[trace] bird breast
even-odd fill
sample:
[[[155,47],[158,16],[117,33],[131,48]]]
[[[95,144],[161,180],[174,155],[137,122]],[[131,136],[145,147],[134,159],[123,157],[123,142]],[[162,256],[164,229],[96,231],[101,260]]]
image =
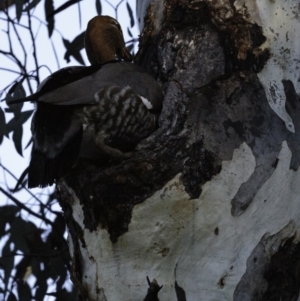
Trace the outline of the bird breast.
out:
[[[144,103],[141,96],[135,93],[132,88],[128,86],[124,87],[114,86],[110,86],[101,89],[94,95],[96,103],[97,104],[83,107],[81,114],[84,131],[88,131],[92,130],[96,135],[101,135],[105,138],[105,143],[110,146],[115,147],[123,151],[126,151],[134,148],[137,143],[151,134],[155,130],[157,123],[157,116],[150,113],[147,107]]]

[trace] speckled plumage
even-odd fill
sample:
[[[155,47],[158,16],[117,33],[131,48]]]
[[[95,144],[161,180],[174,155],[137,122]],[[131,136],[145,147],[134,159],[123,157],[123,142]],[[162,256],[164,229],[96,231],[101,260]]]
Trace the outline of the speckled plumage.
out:
[[[157,115],[150,113],[149,111],[142,101],[140,96],[136,94],[130,86],[122,88],[118,86],[111,86],[100,90],[95,95],[97,105],[89,106],[84,107],[80,114],[84,120],[83,124],[85,129],[92,127],[96,136],[99,135],[104,137],[106,143],[125,152],[133,149],[138,142],[153,132],[156,126]]]

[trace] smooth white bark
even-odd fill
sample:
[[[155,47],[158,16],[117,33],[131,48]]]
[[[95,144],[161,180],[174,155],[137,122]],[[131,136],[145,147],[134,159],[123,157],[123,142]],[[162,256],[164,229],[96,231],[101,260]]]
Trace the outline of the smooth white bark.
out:
[[[277,167],[270,179],[265,183],[246,212],[237,218],[231,215],[231,201],[242,183],[246,181],[255,170],[255,159],[249,147],[244,142],[234,153],[232,160],[223,162],[221,173],[205,184],[200,198],[190,200],[178,175],[153,196],[134,208],[129,231],[120,237],[117,243],[112,243],[106,230],[100,229],[92,233],[85,229],[83,235],[88,248],[80,250],[84,254],[83,281],[84,285],[91,288],[95,293],[94,279],[97,279],[97,287],[102,289],[108,301],[118,300],[127,301],[142,300],[145,296],[147,287],[145,279],[147,275],[151,278],[156,278],[159,284],[165,285],[160,293],[161,300],[174,300],[175,295],[174,285],[175,281],[184,288],[188,300],[232,300],[234,291],[245,271],[248,257],[264,235],[272,235],[281,231],[284,238],[292,236],[300,227],[299,213],[300,173],[289,169],[291,153],[285,141],[281,150]],[[82,216],[81,207],[77,204],[73,207],[76,220],[81,224]],[[223,277],[224,287],[218,284]],[[218,236],[215,232],[218,227]],[[98,296],[98,300],[103,300]]]
[[[271,53],[271,57],[268,61],[265,67],[258,75],[261,82],[265,90],[267,98],[271,107],[285,122],[287,127],[292,132],[296,132],[293,123],[285,108],[285,103],[286,99],[282,80],[292,80],[297,93],[300,93],[299,73],[300,63],[300,45],[299,36],[300,28],[299,5],[299,1],[295,0],[289,1],[284,1],[278,0],[274,1],[262,0],[256,0],[260,22],[267,40],[263,47],[269,48]]]

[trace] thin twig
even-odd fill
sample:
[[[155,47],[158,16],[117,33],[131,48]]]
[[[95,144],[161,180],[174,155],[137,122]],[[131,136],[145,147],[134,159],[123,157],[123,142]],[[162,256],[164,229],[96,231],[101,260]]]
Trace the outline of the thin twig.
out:
[[[115,12],[117,21],[118,19],[118,9],[119,7],[122,3],[123,2],[125,1],[123,0],[122,0],[116,5]]]
[[[19,82],[19,81],[21,77],[21,75],[14,80],[14,81],[9,84],[2,90],[1,89],[1,94],[3,94],[5,90],[6,91],[7,90],[17,82]]]
[[[9,24],[10,22],[12,26],[17,38],[20,45],[22,49],[24,56],[24,62],[23,66],[26,66],[27,64],[27,53],[25,47],[19,34],[14,21],[10,18],[8,14],[7,13],[8,23],[9,21],[8,26],[9,28]],[[13,54],[14,53],[12,48],[11,37],[10,33],[8,33],[9,35],[8,37],[10,41],[10,50]]]
[[[16,23],[13,19],[12,22],[15,22],[15,25],[19,26],[27,30],[28,30],[28,27],[27,26],[17,22]],[[0,17],[0,20],[5,21],[7,21],[7,18],[4,18]]]
[[[81,30],[82,22],[81,17],[81,13],[80,0],[77,2],[78,6],[79,20],[79,26]]]
[[[36,40],[40,31],[41,28],[43,24],[41,23],[40,22],[36,32],[34,36],[34,40]],[[31,19],[33,16],[34,15],[31,15]]]
[[[25,49],[23,44],[18,33],[17,29],[16,29],[14,21],[10,18],[8,13],[6,10],[7,22],[7,29],[6,33],[9,45],[9,47],[10,51],[8,52],[0,51],[0,53],[7,55],[12,61],[17,64],[20,69],[23,73],[24,79],[28,80],[27,81],[27,84],[31,94],[33,93],[33,92],[29,78],[27,75],[26,65],[27,57]],[[24,56],[25,61],[23,65],[21,62],[14,53],[13,50],[12,41],[11,43],[10,27],[10,23],[11,23],[14,30],[20,43],[21,47],[23,46]]]
[[[57,65],[58,69],[60,69],[60,66],[58,56],[55,48],[51,39],[52,50],[53,50]]]
[[[31,17],[34,19],[38,20],[40,23],[47,27],[47,23],[43,21],[39,18],[36,16],[32,15]],[[63,36],[63,34],[59,30],[55,28],[54,31],[55,32],[57,32],[62,38]]]
[[[13,73],[17,74],[21,74],[19,72],[11,69],[0,67],[0,71],[1,70]]]
[[[115,10],[115,6],[111,4],[108,0],[105,0],[105,2],[109,5]]]
[[[44,68],[46,68],[49,72],[49,74],[52,74],[52,72],[50,68],[46,65],[41,65],[40,64],[39,69]]]
[[[43,203],[40,199],[35,196],[26,186],[21,183],[21,187],[22,185],[23,189],[25,189],[28,194],[32,196],[35,200],[39,202],[41,206],[47,209],[51,212],[55,214],[56,212],[51,209],[51,208],[44,204]],[[4,170],[11,176],[16,180],[18,180],[18,178],[9,170],[0,162],[0,168],[1,166],[3,170]]]
[[[138,38],[133,38],[133,39],[126,41],[125,44],[131,43],[135,43],[138,42]]]
[[[40,215],[36,213],[30,209],[17,199],[9,193],[6,191],[1,187],[0,188],[0,192],[1,192],[17,205],[20,208],[26,211],[30,214],[42,220],[47,224],[49,224],[53,226],[55,224],[52,221],[45,217],[44,218]]]
[[[35,64],[36,75],[35,79],[36,79],[38,85],[40,84],[39,71],[37,56],[36,45],[32,29],[31,18],[31,16],[29,10],[27,12],[28,19],[28,23],[29,31],[33,47],[33,56]]]
[[[115,10],[118,10],[118,8],[122,3],[123,2],[125,1],[123,0],[121,0],[116,6]]]

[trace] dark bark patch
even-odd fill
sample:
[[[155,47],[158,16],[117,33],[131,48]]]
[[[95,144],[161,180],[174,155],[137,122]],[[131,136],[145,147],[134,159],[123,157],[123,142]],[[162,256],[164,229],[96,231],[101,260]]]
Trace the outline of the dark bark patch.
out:
[[[181,287],[178,285],[177,281],[175,281],[175,289],[177,300],[178,301],[186,301],[186,297],[185,290]]]
[[[217,226],[214,231],[215,236],[216,235],[219,235],[219,228]]]
[[[299,254],[300,250],[300,243],[294,243],[294,237],[289,238],[282,243],[279,241],[286,239],[283,234],[280,232],[272,236],[264,236],[252,252],[247,261],[247,269],[236,288],[234,294],[234,301],[249,301],[253,300],[262,301],[268,301],[281,300],[292,301],[297,300],[299,296],[300,274],[300,258]]]
[[[267,243],[267,238],[263,238],[254,249],[249,257],[247,261],[247,265],[245,274],[243,275],[234,292],[233,301],[244,301],[261,300],[263,301],[262,297],[267,288],[267,282],[263,276],[265,271],[268,264],[268,256],[265,247]]]
[[[243,125],[241,121],[236,121],[234,122],[230,120],[227,120],[223,122],[224,129],[225,127],[227,137],[230,137],[229,130],[229,128],[231,128],[238,134],[239,138],[244,140],[244,130]]]
[[[213,175],[213,168],[220,166],[222,161],[232,159],[232,155],[235,149],[240,147],[244,141],[251,149],[256,161],[256,166],[254,172],[247,182],[243,183],[232,201],[232,215],[238,216],[246,210],[252,201],[257,192],[272,174],[277,166],[273,165],[276,161],[284,140],[292,137],[299,141],[293,134],[287,131],[283,122],[274,112],[269,105],[266,99],[264,91],[254,73],[247,73],[245,72],[241,78],[237,73],[227,78],[221,78],[209,83],[197,91],[190,99],[189,113],[187,117],[187,127],[192,129],[192,140],[202,137],[202,141],[206,151],[210,152],[214,159],[211,171]],[[226,100],[230,97],[230,101]]]
[[[161,253],[163,257],[167,256],[169,254],[170,250],[169,248],[164,248]]]
[[[221,43],[221,38],[213,23],[209,22],[200,26],[189,26],[183,29],[179,29],[175,32],[166,28],[162,30],[164,39],[160,39],[158,46],[159,51],[157,59],[161,67],[159,76],[162,81],[171,80],[178,82],[184,92],[190,95],[198,88],[209,82],[213,79],[224,74],[224,52]],[[193,68],[197,65],[202,68]]]
[[[218,286],[222,289],[223,289],[226,283],[226,279],[228,276],[228,274],[224,274],[226,275],[223,275],[220,279],[218,283]]]
[[[289,135],[287,139],[288,144],[291,149],[292,153],[292,159],[290,164],[290,168],[296,171],[299,167],[300,163],[300,146],[299,141],[300,133],[300,121],[299,117],[300,111],[300,97],[296,92],[293,83],[289,80],[282,81],[286,97],[286,109],[293,121],[295,128],[295,134]]]
[[[277,157],[272,165],[272,166],[275,170],[278,164],[279,160]]]
[[[226,74],[229,74],[238,70],[246,70],[256,72],[260,72],[269,58],[270,54],[268,49],[261,50],[259,47],[266,39],[260,26],[247,20],[243,14],[236,10],[233,1],[228,1],[220,5],[216,5],[212,2],[208,2],[209,10],[214,21],[214,23],[222,33],[224,51],[226,58]]]
[[[265,49],[263,50],[258,47],[264,43],[266,39],[260,26],[248,19],[248,15],[244,15],[235,8],[234,1],[223,1],[221,6],[218,2],[209,1],[169,0],[166,1],[167,13],[166,24],[168,21],[176,28],[185,27],[192,23],[195,27],[195,20],[202,20],[206,23],[213,21],[213,23],[222,34],[222,40],[224,51],[226,58],[226,73],[229,74],[237,70],[244,70],[260,72],[268,59],[270,55],[269,50]]]
[[[290,114],[295,122],[296,130],[295,135],[287,131],[283,122],[270,108],[263,89],[253,69],[250,55],[264,39],[260,27],[245,20],[235,10],[233,3],[228,1],[228,8],[233,14],[231,18],[221,19],[222,11],[212,6],[210,1],[194,8],[190,1],[175,1],[167,0],[166,5],[166,12],[164,21],[159,32],[155,28],[153,10],[145,21],[145,30],[141,36],[140,50],[135,61],[147,69],[163,85],[165,93],[162,112],[159,119],[159,129],[148,138],[140,143],[131,159],[121,162],[110,161],[101,166],[88,162],[81,162],[64,181],[74,190],[83,208],[85,227],[93,231],[99,225],[108,230],[112,241],[116,241],[120,235],[128,231],[132,210],[135,205],[144,201],[163,186],[177,174],[182,173],[182,181],[190,198],[197,198],[201,193],[201,186],[219,173],[223,161],[232,159],[234,150],[246,143],[251,149],[256,161],[255,170],[246,183],[242,184],[236,195],[232,200],[232,216],[239,216],[248,208],[257,192],[276,169],[275,163],[285,139],[293,153],[291,167],[296,169],[300,162],[300,121],[296,117],[300,108],[295,93],[291,89],[289,83],[285,84],[287,96],[295,115]],[[255,58],[262,61],[256,71],[260,69],[265,61],[261,53]],[[229,61],[232,65],[230,72],[226,71]],[[179,4],[183,7],[183,11],[178,10]]]
[[[267,269],[265,273],[264,272],[264,277],[268,283],[268,287],[261,300],[267,301],[280,300],[285,300],[290,301],[297,300],[299,296],[300,280],[300,243],[293,243],[294,236],[286,241],[280,246],[278,250],[271,258]]]
[[[187,192],[193,198],[198,198],[201,192],[201,183],[204,183],[212,178],[212,176],[219,171],[218,167],[214,168],[214,158],[212,154],[204,148],[202,141],[198,141],[193,144],[190,148],[190,153],[189,151],[190,156],[184,161],[184,164],[181,179],[184,185]]]

